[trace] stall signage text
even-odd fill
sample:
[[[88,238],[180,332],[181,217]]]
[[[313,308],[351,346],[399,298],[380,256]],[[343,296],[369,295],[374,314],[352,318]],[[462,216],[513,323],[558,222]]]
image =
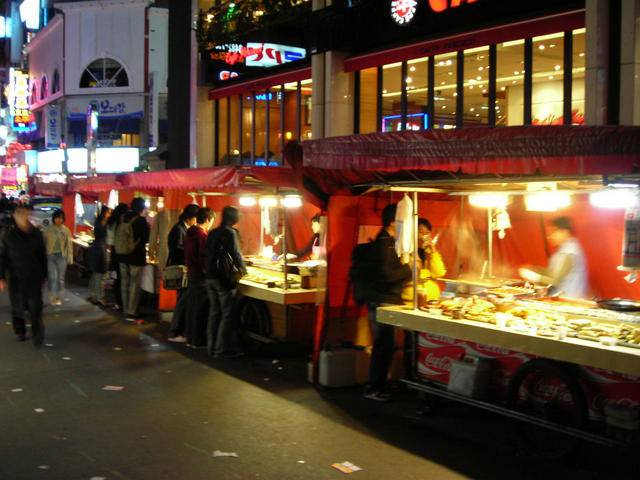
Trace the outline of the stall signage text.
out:
[[[412,21],[416,13],[418,3],[417,0],[391,0],[391,16],[396,23],[400,25],[405,25]],[[433,12],[440,13],[450,9],[459,7],[465,3],[471,4],[476,2],[479,0],[425,0],[429,7]]]
[[[219,80],[224,81],[234,78],[236,78],[239,76],[238,72],[227,70],[223,70],[219,72],[218,76]]]

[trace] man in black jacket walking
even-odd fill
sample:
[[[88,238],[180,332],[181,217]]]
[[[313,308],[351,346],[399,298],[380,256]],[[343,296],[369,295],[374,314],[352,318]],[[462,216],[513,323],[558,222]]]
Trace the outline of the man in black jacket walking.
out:
[[[376,317],[376,308],[384,304],[403,304],[401,296],[403,286],[411,279],[412,273],[410,266],[401,263],[395,248],[395,220],[397,204],[389,204],[383,209],[382,214],[383,227],[376,238],[371,253],[371,261],[374,266],[375,273],[372,277],[373,281],[368,284],[368,291],[366,297],[370,323],[373,339],[373,346],[369,374],[369,384],[365,393],[366,398],[378,401],[387,401],[389,396],[386,390],[388,372],[393,358],[395,335],[394,328],[389,325],[378,323]]]
[[[25,311],[29,311],[32,328],[32,338],[34,346],[41,346],[44,340],[44,325],[42,319],[42,290],[43,284],[47,277],[47,261],[46,250],[42,234],[39,230],[32,226],[29,219],[30,209],[23,206],[17,206],[13,214],[14,226],[8,227],[4,233],[0,242],[0,291],[5,291],[8,286],[12,313],[12,320],[14,331],[20,341],[24,341],[26,337]]]
[[[134,323],[139,315],[139,306],[141,290],[141,279],[142,271],[146,263],[146,246],[149,241],[150,233],[150,228],[146,218],[142,215],[146,209],[145,200],[139,197],[133,199],[131,205],[131,211],[125,217],[125,221],[131,222],[131,227],[135,244],[133,251],[127,255],[123,255],[120,261],[120,267],[122,280],[121,287],[123,303],[123,310],[126,316],[125,319]]]

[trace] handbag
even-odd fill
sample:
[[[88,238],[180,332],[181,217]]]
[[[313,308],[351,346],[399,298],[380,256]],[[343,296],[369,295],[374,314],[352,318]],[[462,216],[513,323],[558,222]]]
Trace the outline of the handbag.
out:
[[[229,251],[221,245],[218,251],[218,255],[216,257],[215,264],[216,268],[220,275],[220,282],[226,287],[230,289],[235,289],[238,285],[243,275],[241,268],[236,263],[233,257]]]
[[[176,265],[172,266],[169,266],[164,269],[162,274],[163,282],[164,289],[169,290],[179,290],[187,288],[188,282],[187,267],[183,265]]]

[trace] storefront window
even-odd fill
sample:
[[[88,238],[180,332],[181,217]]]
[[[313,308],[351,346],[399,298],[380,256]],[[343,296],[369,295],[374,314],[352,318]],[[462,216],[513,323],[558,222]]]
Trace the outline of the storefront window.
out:
[[[267,91],[255,92],[255,150],[254,163],[261,165],[266,165],[267,161],[267,156],[265,155],[266,143],[267,108],[268,98]]]
[[[377,115],[377,68],[374,67],[360,71],[359,122],[359,133],[367,133],[376,132],[378,128],[376,119]]]
[[[242,108],[242,135],[241,158],[241,164],[250,164],[252,157],[252,95],[251,93],[243,95]]]
[[[285,146],[288,141],[297,140],[297,125],[296,114],[297,110],[296,106],[297,98],[298,82],[292,82],[284,85],[284,96],[283,100],[284,110],[284,124]]]
[[[571,123],[580,125],[584,124],[584,110],[585,88],[585,51],[586,47],[585,40],[585,28],[573,31],[573,52],[572,85],[572,92],[571,107],[572,119]]]
[[[281,163],[282,157],[281,152],[282,148],[281,143],[282,134],[281,129],[280,118],[283,101],[281,88],[279,86],[272,88],[269,92],[269,118],[268,153],[267,162],[270,163]]]
[[[457,65],[456,52],[449,53],[435,56],[434,93],[434,128],[455,128],[456,124],[456,109]]]
[[[464,51],[464,93],[463,126],[485,125],[488,124],[489,74],[489,47],[482,47],[480,48],[475,48]]]
[[[312,121],[312,81],[309,79],[300,82],[301,94],[300,116],[301,134],[301,140],[307,140],[312,138],[311,119]]]
[[[422,130],[427,129],[428,125],[427,117],[428,105],[428,58],[421,58],[408,61],[406,83],[407,87],[407,111],[406,130]]]
[[[498,44],[496,50],[497,63],[496,68],[496,126],[507,126],[522,125],[524,118],[524,40],[517,40]]]
[[[217,127],[218,163],[223,164],[229,164],[228,152],[229,153],[228,149],[229,145],[228,141],[229,125],[229,117],[228,113],[229,102],[229,98],[223,98],[218,100],[218,123]]]
[[[533,84],[532,95],[532,125],[558,125],[563,123],[563,102],[564,98],[563,65],[564,34],[560,33],[546,35],[533,38],[533,61],[532,80]]]
[[[382,75],[382,131],[397,131],[401,130],[402,123],[401,114],[401,101],[402,97],[401,84],[401,78],[402,62],[390,64],[383,66]]]
[[[240,124],[240,97],[236,95],[228,98],[230,105],[229,129],[230,133],[230,156],[227,162],[221,162],[224,163],[235,164],[239,162],[240,158],[239,126]]]

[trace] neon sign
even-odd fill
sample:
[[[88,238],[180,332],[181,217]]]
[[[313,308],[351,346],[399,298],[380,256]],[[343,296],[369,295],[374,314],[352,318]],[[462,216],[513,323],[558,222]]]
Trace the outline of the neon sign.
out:
[[[19,10],[21,21],[25,23],[27,29],[34,30],[38,30],[40,27],[40,4],[39,0],[25,0],[19,5]]]
[[[444,11],[450,8],[456,8],[460,6],[465,3],[474,3],[478,0],[428,0],[429,6],[434,12],[439,13]]]
[[[234,78],[236,78],[239,76],[238,72],[231,71],[227,70],[223,70],[219,72],[218,76],[219,80],[224,81]]]
[[[400,25],[404,25],[410,22],[414,17],[416,11],[417,1],[415,0],[393,0],[391,3],[391,11],[392,17],[395,22]]]
[[[9,102],[10,106],[10,114],[13,119],[12,128],[18,132],[27,132],[34,129],[34,118],[29,106],[29,76],[23,71],[11,68],[10,73],[10,86],[11,90]]]
[[[428,114],[423,113],[406,114],[406,130],[411,131],[415,131],[426,130],[428,127]],[[382,131],[385,132],[402,131],[402,115],[390,115],[388,116],[384,116],[382,120]]]
[[[302,48],[270,43],[247,43],[246,45],[236,44],[228,44],[216,46],[215,51],[210,54],[211,59],[216,60],[223,60],[229,65],[244,63],[249,67],[272,67],[300,60],[306,58],[306,50]]]

